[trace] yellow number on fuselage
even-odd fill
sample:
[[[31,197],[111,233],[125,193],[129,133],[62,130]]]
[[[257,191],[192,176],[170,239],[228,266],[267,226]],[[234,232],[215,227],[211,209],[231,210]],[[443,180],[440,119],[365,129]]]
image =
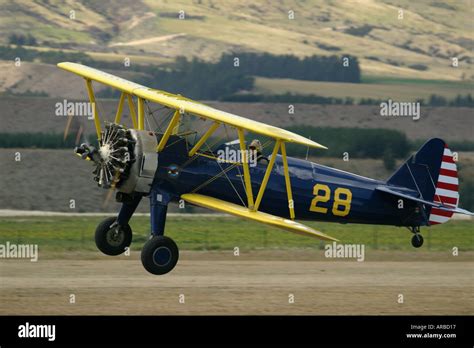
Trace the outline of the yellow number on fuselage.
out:
[[[345,188],[336,188],[334,195],[334,202],[332,207],[332,211],[333,215],[342,217],[348,215],[350,211],[352,198],[352,193],[349,189]],[[326,214],[328,212],[328,208],[316,205],[319,203],[324,203],[329,201],[331,192],[330,188],[326,185],[322,184],[316,184],[313,188],[313,195],[315,195],[311,202],[309,211]],[[322,195],[319,194],[322,190]],[[342,207],[342,210],[338,209]]]
[[[352,197],[352,193],[349,189],[345,188],[337,188],[335,191],[334,198],[334,202],[332,210],[332,213],[337,216],[345,216],[349,214]],[[341,195],[345,195],[345,199],[341,199]],[[338,207],[343,207],[343,210],[339,210]]]
[[[316,195],[315,196],[311,202],[310,211],[321,213],[327,213],[328,209],[324,207],[321,207],[317,206],[318,201],[319,202],[326,203],[330,198],[330,188],[326,185],[320,184],[316,184],[313,189],[313,195]],[[319,191],[323,191],[324,195],[319,195]]]

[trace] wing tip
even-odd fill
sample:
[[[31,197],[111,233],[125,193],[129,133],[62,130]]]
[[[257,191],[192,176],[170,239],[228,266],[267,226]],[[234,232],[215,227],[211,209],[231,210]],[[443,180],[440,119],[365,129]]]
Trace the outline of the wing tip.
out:
[[[57,66],[58,67],[64,70],[69,70],[68,67],[69,66],[72,64],[76,64],[78,63],[74,63],[65,61],[64,62],[60,62],[56,64]]]
[[[327,150],[329,148],[323,145],[313,141],[310,139],[306,139],[306,142],[302,144],[306,145],[311,146],[315,148],[318,148]]]
[[[340,240],[338,239],[325,234],[324,233],[324,238],[326,239],[323,239],[329,241],[334,242],[340,242]]]

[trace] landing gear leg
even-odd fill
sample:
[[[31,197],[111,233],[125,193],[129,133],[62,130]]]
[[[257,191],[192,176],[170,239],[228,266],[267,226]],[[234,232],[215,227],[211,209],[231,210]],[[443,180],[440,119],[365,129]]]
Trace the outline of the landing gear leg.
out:
[[[129,200],[123,202],[121,209],[117,218],[113,217],[108,218],[102,221],[98,226],[95,233],[95,241],[98,249],[105,254],[113,256],[122,254],[130,245],[132,241],[132,230],[128,223],[130,219],[137,207],[141,199],[141,195],[132,196]]]
[[[141,257],[142,263],[145,269],[152,274],[159,275],[165,274],[171,271],[177,264],[179,257],[179,251],[177,245],[171,238],[164,236],[164,231],[166,219],[167,207],[171,197],[165,192],[160,192],[153,189],[150,195],[151,231],[151,237],[145,244],[142,250]]]
[[[422,236],[420,233],[420,227],[418,226],[414,226],[416,227],[411,227],[411,230],[414,234],[411,240],[412,246],[416,248],[420,248],[423,244],[423,240],[424,241]]]

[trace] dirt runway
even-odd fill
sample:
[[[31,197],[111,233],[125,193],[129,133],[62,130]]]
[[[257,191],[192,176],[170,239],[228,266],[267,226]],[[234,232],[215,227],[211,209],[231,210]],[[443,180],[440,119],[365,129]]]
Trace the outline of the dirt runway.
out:
[[[80,259],[74,258],[61,259],[57,257],[31,262],[27,260],[0,260],[0,315],[87,314],[136,315],[207,314],[236,315],[245,314],[345,314],[349,315],[368,314],[474,314],[474,265],[472,256],[453,261],[430,253],[411,259],[402,255],[390,261],[382,260],[395,252],[385,252],[371,260],[363,262],[314,259],[309,256],[292,260],[292,253],[260,252],[236,257],[221,253],[184,252],[174,272],[164,276],[154,276],[145,272],[137,254],[127,258],[123,256],[115,258],[100,257]],[[403,295],[403,303],[398,303],[399,295]],[[75,296],[75,303],[70,303],[71,295]]]

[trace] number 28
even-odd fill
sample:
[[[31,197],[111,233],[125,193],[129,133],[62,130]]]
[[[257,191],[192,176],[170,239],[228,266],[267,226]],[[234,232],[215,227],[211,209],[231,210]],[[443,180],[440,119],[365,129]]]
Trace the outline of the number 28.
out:
[[[335,190],[334,195],[334,202],[332,208],[332,214],[338,216],[347,216],[350,211],[352,197],[352,193],[349,189],[340,187]],[[313,195],[315,195],[311,202],[310,211],[320,213],[327,214],[328,208],[322,206],[318,206],[318,203],[324,203],[330,201],[331,189],[326,185],[320,184],[316,184],[313,188]]]

